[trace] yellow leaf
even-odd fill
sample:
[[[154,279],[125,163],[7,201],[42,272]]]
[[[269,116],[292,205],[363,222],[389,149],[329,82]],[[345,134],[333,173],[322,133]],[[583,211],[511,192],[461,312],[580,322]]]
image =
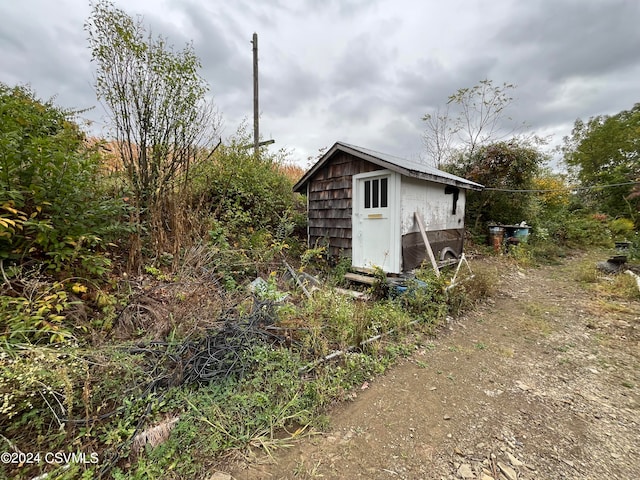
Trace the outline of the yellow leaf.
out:
[[[4,218],[0,218],[0,225],[2,225],[5,227],[9,226],[10,224],[13,228],[14,227],[16,226],[16,222],[10,219]]]
[[[11,207],[5,204],[2,208],[9,212],[14,214],[16,215],[20,213],[17,209]]]
[[[79,283],[75,283],[71,288],[74,293],[78,294],[87,292],[87,287]]]

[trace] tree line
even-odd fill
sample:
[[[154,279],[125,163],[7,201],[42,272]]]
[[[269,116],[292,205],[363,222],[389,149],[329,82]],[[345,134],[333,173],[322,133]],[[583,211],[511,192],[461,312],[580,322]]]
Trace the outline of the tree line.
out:
[[[472,87],[460,89],[449,97],[444,107],[437,108],[423,117],[425,123],[424,144],[427,158],[438,167],[485,185],[484,192],[470,192],[467,210],[470,228],[479,235],[489,223],[518,223],[525,221],[537,227],[538,232],[562,241],[567,237],[567,227],[562,225],[578,218],[589,219],[602,214],[611,220],[625,219],[637,229],[640,225],[639,207],[640,203],[640,104],[614,115],[598,115],[586,121],[576,119],[571,135],[565,137],[560,151],[565,172],[560,173],[549,168],[550,154],[543,150],[546,140],[526,132],[524,124],[515,124],[508,116],[516,86],[512,84],[495,85],[492,80],[486,79]],[[594,227],[589,220],[584,228]]]

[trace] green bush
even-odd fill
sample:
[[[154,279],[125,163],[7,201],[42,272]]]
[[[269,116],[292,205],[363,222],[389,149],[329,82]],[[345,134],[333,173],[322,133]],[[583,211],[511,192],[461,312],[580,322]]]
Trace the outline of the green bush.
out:
[[[108,269],[111,261],[103,254],[109,243],[121,232],[118,220],[124,212],[124,201],[102,196],[99,181],[100,158],[96,150],[86,146],[83,133],[72,120],[73,113],[61,109],[49,102],[40,102],[31,91],[23,87],[10,88],[0,83],[0,259],[21,262],[37,260],[53,271],[70,270],[81,274],[100,275]]]
[[[618,218],[609,222],[609,228],[614,238],[615,239],[620,241],[627,240],[633,237],[634,233],[634,224],[633,220],[625,218]]]
[[[531,222],[535,203],[533,194],[525,191],[531,188],[545,158],[544,153],[532,142],[514,138],[506,142],[497,142],[480,146],[470,155],[463,155],[454,163],[446,167],[450,172],[481,184],[491,189],[479,191],[467,191],[465,210],[468,228],[472,229],[474,234],[486,234],[485,223],[501,223],[508,224],[519,223],[524,220]],[[518,194],[502,190],[521,190]]]
[[[611,242],[611,234],[607,225],[605,216],[580,210],[575,211],[566,211],[560,214],[543,219],[534,227],[534,231],[544,228],[546,238],[544,239],[563,247],[576,248],[591,246],[610,246]]]
[[[400,298],[401,303],[407,312],[415,318],[429,324],[438,325],[445,316],[447,312],[447,300],[445,290],[445,283],[444,276],[437,277],[431,268],[427,266],[416,271],[416,279],[408,283],[408,289]]]
[[[193,171],[192,203],[208,207],[209,241],[220,252],[217,267],[227,286],[234,287],[241,280],[268,273],[275,263],[281,264],[280,252],[289,251],[294,255],[303,253],[304,244],[295,236],[304,230],[306,218],[300,196],[292,191],[293,184],[278,167],[285,159],[285,153],[270,154],[265,149],[255,156],[252,149],[245,147],[252,142],[241,130],[229,145],[219,147],[210,161],[200,162]]]
[[[65,324],[66,314],[79,302],[73,301],[62,282],[49,282],[40,281],[36,278],[29,278],[23,283],[23,292],[4,292],[0,291],[0,311],[2,315],[0,322],[0,341],[4,341],[10,344],[25,343],[58,343],[73,339],[73,333],[72,328]]]
[[[286,152],[272,154],[263,149],[257,157],[246,145],[252,143],[242,129],[228,146],[220,146],[210,162],[201,162],[194,173],[194,195],[205,199],[206,203],[211,206],[211,212],[214,218],[223,222],[231,236],[249,246],[252,236],[262,229],[269,229],[274,238],[286,238],[296,227],[298,223],[304,221],[297,213],[296,209],[301,206],[297,196],[292,191],[292,183],[277,167],[286,160]]]

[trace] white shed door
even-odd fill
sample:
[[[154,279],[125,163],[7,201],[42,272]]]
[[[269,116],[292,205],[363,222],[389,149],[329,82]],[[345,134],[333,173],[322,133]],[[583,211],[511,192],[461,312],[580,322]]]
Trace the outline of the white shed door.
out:
[[[395,199],[395,175],[390,172],[386,173],[374,172],[354,176],[354,187],[352,229],[352,266],[360,268],[371,268],[375,266],[381,267],[385,272],[396,272],[398,268],[395,249],[394,214],[396,210]]]

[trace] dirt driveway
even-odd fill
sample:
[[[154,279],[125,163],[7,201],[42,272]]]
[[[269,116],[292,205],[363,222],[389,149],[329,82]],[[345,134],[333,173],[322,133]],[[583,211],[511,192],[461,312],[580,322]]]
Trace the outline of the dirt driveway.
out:
[[[331,412],[331,430],[296,442],[292,447],[275,451],[272,457],[260,456],[250,465],[237,466],[230,474],[237,480],[279,479],[508,479],[640,479],[640,301],[625,301],[606,293],[597,283],[580,284],[580,271],[595,258],[578,257],[566,260],[563,265],[521,270],[513,266],[502,271],[499,290],[490,300],[471,313],[449,324],[437,337],[399,365],[359,390],[355,399]]]

